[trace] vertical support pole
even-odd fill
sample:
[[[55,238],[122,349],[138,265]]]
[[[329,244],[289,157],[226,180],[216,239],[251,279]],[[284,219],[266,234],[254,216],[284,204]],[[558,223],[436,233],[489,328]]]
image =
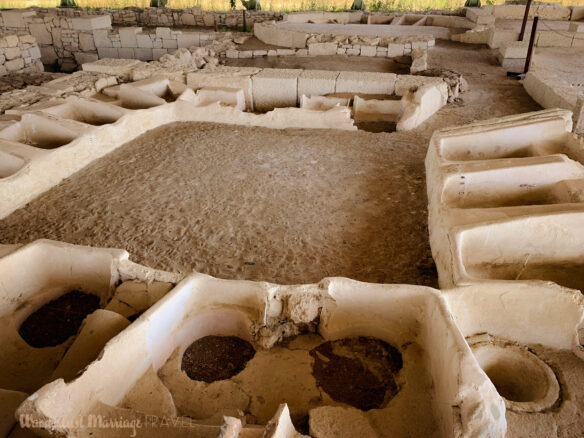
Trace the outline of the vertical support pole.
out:
[[[529,70],[530,65],[532,57],[537,29],[538,21],[538,16],[535,16],[534,19],[531,32],[527,56],[524,70],[524,74],[526,74]]]
[[[217,17],[215,13],[214,14],[214,31],[217,32],[218,32]]]
[[[243,18],[243,32],[246,32],[247,30],[246,21],[245,10],[246,9],[242,10]]]
[[[532,1],[533,0],[527,0],[526,8],[525,11],[522,23],[522,25],[518,41],[523,41],[525,31],[531,5]]]

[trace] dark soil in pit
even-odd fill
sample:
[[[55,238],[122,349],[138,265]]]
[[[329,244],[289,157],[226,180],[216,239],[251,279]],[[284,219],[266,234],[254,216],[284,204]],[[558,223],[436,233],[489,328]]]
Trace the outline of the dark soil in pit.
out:
[[[323,390],[333,399],[338,402],[344,403],[365,411],[383,407],[400,391],[394,378],[403,366],[401,354],[396,348],[380,340],[367,337],[359,337],[330,341],[320,345],[310,352],[314,359],[313,374],[319,387]]]
[[[254,357],[255,351],[252,345],[248,342],[239,338],[231,336],[206,336],[192,343],[186,350],[182,358],[181,369],[186,372],[190,379],[210,383],[219,380],[228,379],[236,375],[244,369],[248,361]]]
[[[73,290],[48,303],[33,313],[24,321],[19,330],[19,333],[23,340],[33,347],[40,348],[55,346],[61,344],[74,335],[76,335],[85,317],[99,308],[100,299],[95,295],[82,292],[77,290]]]

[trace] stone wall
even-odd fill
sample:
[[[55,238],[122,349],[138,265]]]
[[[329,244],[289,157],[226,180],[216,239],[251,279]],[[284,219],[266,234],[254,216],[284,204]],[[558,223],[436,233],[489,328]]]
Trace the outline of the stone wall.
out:
[[[234,27],[243,25],[243,14],[242,10],[236,11],[222,12],[204,11],[199,8],[194,7],[183,9],[153,8],[98,9],[91,10],[64,8],[48,9],[36,9],[41,13],[55,13],[59,16],[65,16],[71,18],[92,15],[110,15],[113,25],[146,27],[159,26],[188,26],[213,27],[215,24]],[[246,25],[250,26],[255,23],[276,20],[282,20],[283,13],[268,11],[245,11]]]
[[[41,54],[35,38],[28,34],[17,35],[15,34],[0,34],[0,77],[10,73],[33,72],[41,72],[44,70],[43,65],[40,60]]]
[[[57,9],[45,14],[42,10],[34,11],[3,11],[0,15],[0,26],[13,33],[29,33],[38,41],[43,64],[56,64],[61,71],[72,71],[82,64],[104,58],[126,58],[146,61],[157,60],[162,56],[179,48],[185,48],[206,46],[216,40],[230,36],[229,32],[221,32],[174,30],[169,27],[161,27],[144,31],[141,27],[124,27],[112,28],[111,15],[81,14],[74,9],[74,14],[64,14],[63,10]]]

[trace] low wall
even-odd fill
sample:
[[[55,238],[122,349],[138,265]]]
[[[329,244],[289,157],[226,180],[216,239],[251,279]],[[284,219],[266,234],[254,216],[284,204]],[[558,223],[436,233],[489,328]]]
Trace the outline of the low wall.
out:
[[[212,27],[215,23],[231,27],[243,25],[243,14],[242,10],[225,12],[204,11],[197,7],[181,9],[157,8],[139,8],[107,9],[103,8],[92,10],[64,8],[33,8],[40,14],[54,14],[71,18],[94,15],[110,15],[113,25],[128,26],[141,26],[145,27],[160,26],[189,26]],[[255,23],[272,20],[282,20],[283,14],[271,11],[245,11],[246,25],[250,26]]]
[[[0,33],[0,77],[10,73],[17,73],[40,72],[44,71],[43,63],[40,61],[41,55],[40,51],[34,36],[28,35],[4,34]]]
[[[29,33],[35,38],[39,45],[42,63],[47,64],[57,64],[62,71],[73,71],[82,64],[104,58],[126,58],[146,61],[157,60],[162,56],[179,48],[185,48],[205,46],[220,38],[229,37],[230,33],[218,32],[173,30],[167,26],[145,31],[140,27],[130,27],[112,28],[112,20],[110,15],[85,14],[80,16],[64,16],[63,10],[57,9],[45,14],[35,11],[4,11],[0,13],[0,25],[11,33]]]

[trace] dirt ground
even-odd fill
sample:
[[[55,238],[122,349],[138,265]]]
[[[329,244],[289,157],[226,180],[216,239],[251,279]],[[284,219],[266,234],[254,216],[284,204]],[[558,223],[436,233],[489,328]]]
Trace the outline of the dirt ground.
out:
[[[428,241],[424,159],[431,134],[436,129],[494,117],[540,109],[517,81],[506,77],[505,70],[497,64],[493,50],[482,47],[440,41],[429,54],[429,68],[451,69],[462,73],[471,87],[459,100],[441,109],[434,117],[413,131],[389,133],[295,130],[281,131],[195,123],[170,125],[151,132],[102,158],[0,222],[1,243],[25,243],[44,237],[84,245],[126,248],[134,261],[156,268],[185,272],[193,269],[223,278],[239,278],[284,283],[311,283],[328,276],[344,276],[368,282],[405,283],[438,286]]]

